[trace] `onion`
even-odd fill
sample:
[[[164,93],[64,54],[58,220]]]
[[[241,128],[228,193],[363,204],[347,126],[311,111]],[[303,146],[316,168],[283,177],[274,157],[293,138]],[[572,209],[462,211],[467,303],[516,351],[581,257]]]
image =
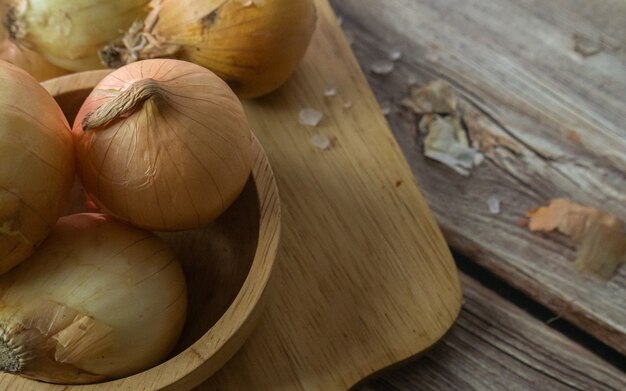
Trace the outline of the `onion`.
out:
[[[134,25],[123,40],[104,48],[101,53],[104,62],[111,68],[137,60],[160,57],[177,58],[193,62],[208,68],[225,80],[241,98],[251,98],[266,94],[280,87],[294,70],[306,51],[315,27],[316,15],[313,0],[153,0],[151,13],[142,25]]]
[[[69,197],[74,177],[74,162],[72,137],[66,120],[61,110],[52,97],[32,77],[22,70],[10,64],[0,61],[0,84],[3,90],[0,99],[0,275],[10,269],[31,254],[39,243],[45,238],[54,223],[61,214]]]
[[[41,81],[60,76],[68,72],[57,67],[47,61],[37,53],[31,50],[21,47],[9,40],[5,29],[0,28],[0,59],[15,65],[25,70],[39,81]],[[6,5],[3,1],[0,5],[0,11],[2,15],[6,15]]]
[[[211,72],[197,65],[176,60],[157,59],[134,63],[119,69],[104,78],[88,97],[78,113],[73,129],[76,142],[77,170],[80,180],[93,201],[103,210],[121,220],[142,228],[157,230],[179,230],[195,228],[211,221],[224,211],[240,194],[251,172],[252,134],[240,101],[223,81]]]
[[[36,254],[8,273],[0,277],[0,369],[34,379],[57,383],[70,384],[88,383],[126,376],[152,367],[164,359],[174,346],[181,332],[186,313],[186,285],[181,267],[163,241],[152,234],[115,222],[101,214],[81,214],[61,218]]]
[[[8,0],[9,8],[5,18],[10,37],[22,46],[35,50],[40,53],[50,62],[64,69],[75,71],[94,69],[103,67],[98,57],[98,49],[123,35],[119,32],[127,30],[135,20],[145,17],[145,8],[150,0]]]

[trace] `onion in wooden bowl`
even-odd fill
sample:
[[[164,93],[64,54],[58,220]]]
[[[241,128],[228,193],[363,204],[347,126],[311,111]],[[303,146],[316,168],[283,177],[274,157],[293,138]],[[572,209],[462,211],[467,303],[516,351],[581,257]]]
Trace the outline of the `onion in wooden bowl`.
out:
[[[170,246],[181,262],[187,279],[189,302],[187,321],[177,346],[168,360],[155,367],[131,376],[103,383],[84,385],[57,385],[39,382],[9,374],[0,374],[0,389],[47,391],[59,390],[94,391],[117,389],[130,390],[188,390],[200,384],[224,365],[243,344],[252,330],[262,310],[265,293],[276,255],[280,233],[280,204],[272,171],[262,147],[255,138],[253,145],[253,162],[251,175],[242,193],[230,208],[214,222],[195,230],[169,233],[158,233]],[[71,123],[82,103],[92,89],[109,71],[92,71],[65,76],[45,82],[44,86],[55,97]],[[67,213],[85,212],[85,200],[77,196],[74,207]]]

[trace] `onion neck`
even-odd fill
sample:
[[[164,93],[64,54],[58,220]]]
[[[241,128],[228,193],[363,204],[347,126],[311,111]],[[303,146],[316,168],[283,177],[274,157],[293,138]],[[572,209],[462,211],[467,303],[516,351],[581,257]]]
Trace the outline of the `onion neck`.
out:
[[[19,9],[24,7],[23,6],[20,1],[20,4],[13,4],[5,5],[6,9],[3,20],[3,23],[7,31],[9,39],[15,42],[20,42],[27,36],[25,23],[22,20],[23,16]]]
[[[134,83],[128,88],[111,100],[104,104],[94,111],[86,115],[82,123],[83,131],[100,128],[114,121],[131,115],[140,109],[145,101],[154,97],[164,97],[166,93],[160,82],[150,78],[145,78]]]

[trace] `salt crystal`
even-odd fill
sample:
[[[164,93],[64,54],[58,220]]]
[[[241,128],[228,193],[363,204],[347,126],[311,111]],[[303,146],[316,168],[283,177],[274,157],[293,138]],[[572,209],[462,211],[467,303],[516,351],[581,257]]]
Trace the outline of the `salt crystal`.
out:
[[[477,152],[474,156],[474,166],[476,167],[480,165],[484,162],[485,158],[484,154]]]
[[[371,64],[370,69],[372,73],[383,75],[391,73],[394,69],[394,64],[392,61],[386,60],[380,60]]]
[[[347,100],[349,101],[344,102],[343,106],[345,109],[349,109],[353,106],[353,102],[351,100]]]
[[[390,51],[388,56],[391,61],[397,61],[401,59],[403,54],[402,53],[400,50],[393,50],[391,51]]]
[[[491,196],[487,201],[488,206],[490,214],[499,214],[501,211],[501,203],[499,199],[495,196]]]
[[[323,117],[323,113],[319,111],[308,108],[300,110],[299,117],[299,122],[304,125],[308,126],[313,127],[317,126],[321,121]]]
[[[332,86],[327,86],[324,92],[324,96],[329,97],[333,97],[337,95],[337,91],[336,87]]]
[[[331,141],[326,135],[320,134],[316,134],[311,137],[309,141],[314,146],[322,150],[325,150],[331,147]]]

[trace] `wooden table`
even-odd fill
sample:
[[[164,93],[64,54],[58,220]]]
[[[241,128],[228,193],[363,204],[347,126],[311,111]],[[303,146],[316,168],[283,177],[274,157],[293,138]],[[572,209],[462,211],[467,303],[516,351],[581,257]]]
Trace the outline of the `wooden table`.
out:
[[[552,1],[524,0],[330,0],[381,105],[391,107],[388,120],[450,244],[458,255],[466,299],[459,321],[437,347],[414,362],[356,387],[363,390],[448,389],[574,389],[583,390],[626,389],[626,266],[608,282],[579,273],[574,267],[575,245],[559,234],[532,234],[518,222],[530,208],[545,204],[550,198],[563,197],[606,210],[626,221],[626,0],[556,0]],[[466,178],[422,156],[423,141],[417,130],[418,116],[398,104],[406,97],[409,83],[422,84],[435,79],[447,80],[472,110],[483,131],[497,139],[485,162]],[[403,54],[389,75],[372,74],[370,65],[397,49]],[[489,214],[486,200],[495,194],[503,202],[501,214]]]

